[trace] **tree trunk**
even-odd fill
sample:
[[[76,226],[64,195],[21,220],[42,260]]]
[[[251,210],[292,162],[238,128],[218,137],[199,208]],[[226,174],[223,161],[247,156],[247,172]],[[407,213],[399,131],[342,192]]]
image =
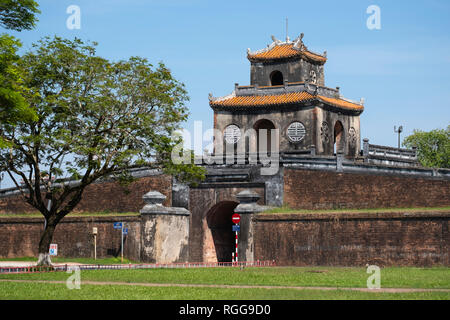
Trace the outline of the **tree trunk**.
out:
[[[39,252],[37,265],[40,266],[52,266],[51,261],[49,253],[50,245],[52,241],[54,232],[56,227],[55,223],[51,223],[47,222],[46,225],[44,232],[41,237],[39,244],[39,247],[38,254]]]

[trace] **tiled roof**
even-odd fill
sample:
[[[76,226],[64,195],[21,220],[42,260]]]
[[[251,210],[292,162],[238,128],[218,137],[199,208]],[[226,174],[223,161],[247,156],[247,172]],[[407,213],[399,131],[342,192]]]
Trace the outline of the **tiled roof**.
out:
[[[342,99],[330,98],[318,95],[313,95],[305,91],[297,92],[275,95],[261,95],[239,96],[231,96],[210,101],[211,107],[250,107],[273,106],[292,104],[300,103],[313,100],[318,100],[326,104],[336,107],[349,110],[357,111],[361,111],[365,108],[363,106],[355,103],[352,103]]]
[[[317,97],[325,103],[339,107],[346,109],[359,110],[363,110],[364,108],[362,105],[353,103],[350,102],[342,99],[331,98],[323,96],[319,96]]]
[[[273,46],[273,48],[254,53],[248,53],[248,60],[260,61],[269,60],[283,59],[297,57],[302,57],[316,62],[323,63],[327,61],[326,57],[316,54],[304,49],[303,50],[295,48],[293,43],[287,44],[281,44]]]

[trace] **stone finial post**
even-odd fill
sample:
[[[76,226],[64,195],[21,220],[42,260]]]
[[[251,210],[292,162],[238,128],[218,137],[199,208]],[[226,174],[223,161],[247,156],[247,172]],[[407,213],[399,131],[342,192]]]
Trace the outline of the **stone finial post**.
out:
[[[413,156],[414,159],[417,160],[417,146],[412,146]]]
[[[365,138],[363,140],[363,156],[365,159],[366,157],[365,162],[367,158],[369,155],[369,139]]]
[[[236,195],[237,200],[239,201],[239,205],[235,208],[235,212],[241,215],[239,238],[238,247],[238,261],[245,261],[249,262],[254,260],[253,232],[254,228],[252,219],[254,214],[261,212],[267,209],[267,207],[258,205],[257,202],[260,198],[258,194],[250,190],[245,190]]]
[[[190,212],[184,208],[166,207],[162,204],[167,197],[157,191],[151,191],[142,196],[146,205],[140,210],[141,218],[141,260],[145,262],[164,263],[187,262],[188,258],[189,226],[189,218]]]
[[[254,210],[259,208],[260,206],[256,204],[260,197],[258,194],[253,191],[247,189],[237,194],[236,197],[240,204],[236,207],[235,212],[238,213],[244,213],[242,214],[251,213],[255,213],[255,211]]]
[[[166,198],[166,196],[157,191],[151,191],[147,193],[142,197],[145,203],[144,207],[140,210],[141,215],[142,214],[150,214],[154,213],[159,214],[168,212],[167,208],[162,205]]]
[[[341,150],[336,153],[336,168],[337,172],[343,172],[343,163],[344,155]]]

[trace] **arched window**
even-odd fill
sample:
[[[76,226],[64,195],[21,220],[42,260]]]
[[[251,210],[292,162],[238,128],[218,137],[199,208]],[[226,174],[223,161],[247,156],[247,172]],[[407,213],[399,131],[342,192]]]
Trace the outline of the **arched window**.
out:
[[[272,146],[272,132],[275,128],[274,124],[270,121],[266,119],[261,119],[254,124],[254,130],[256,131],[257,139],[257,150],[258,154],[263,153],[261,154],[266,154],[270,155],[273,148],[275,151],[276,146]]]
[[[272,86],[283,85],[284,83],[283,74],[279,71],[273,71],[270,75],[271,84]]]
[[[341,122],[339,121],[338,120],[335,124],[334,131],[334,150],[336,154],[339,152],[343,152],[344,150],[344,138],[343,136],[344,128]]]

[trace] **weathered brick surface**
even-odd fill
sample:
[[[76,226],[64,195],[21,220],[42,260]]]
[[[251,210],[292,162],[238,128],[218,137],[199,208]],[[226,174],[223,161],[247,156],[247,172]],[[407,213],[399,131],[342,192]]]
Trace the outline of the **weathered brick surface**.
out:
[[[224,201],[235,202],[236,206],[238,204],[235,196],[240,192],[249,188],[241,187],[226,187],[206,188],[190,189],[190,207],[189,209],[191,213],[190,226],[189,255],[190,261],[195,262],[204,261],[204,252],[208,246],[215,246],[211,241],[205,241],[205,230],[207,227],[206,217],[209,211],[216,205]],[[265,200],[264,193],[264,188],[258,188],[253,188],[251,189],[260,195],[259,203],[263,205]],[[231,220],[232,212],[226,212],[230,217]],[[221,212],[217,212],[217,214],[224,214]]]
[[[369,174],[340,173],[325,171],[318,171],[284,168],[284,204],[292,208],[315,209],[354,208],[378,208],[401,207],[427,207],[450,206],[450,181],[446,180],[419,178],[403,176],[377,175]]]
[[[65,257],[94,257],[94,238],[92,234],[92,228],[96,226],[98,230],[97,241],[97,257],[120,256],[120,247],[121,243],[120,230],[113,229],[113,223],[123,221],[128,229],[128,234],[124,239],[124,256],[130,259],[139,260],[141,247],[140,246],[141,229],[140,216],[129,216],[127,217],[67,217],[62,220],[56,228],[52,243],[58,244],[58,256]],[[43,218],[0,218],[0,257],[5,258],[32,256],[37,256],[38,252],[38,245],[43,229],[44,223]]]
[[[167,197],[164,205],[171,205],[172,185],[172,180],[170,176],[164,175],[158,175],[138,179],[126,188],[115,182],[104,182],[92,184],[87,187],[84,192],[81,201],[72,212],[101,212],[105,211],[116,212],[138,212],[144,205],[142,198],[144,194],[152,190],[159,191]],[[28,213],[37,211],[23,200],[21,196],[13,196],[15,197],[4,198],[0,199],[0,215],[4,213]]]
[[[426,213],[404,214],[393,213],[375,214],[354,214],[282,214],[260,215],[255,216],[254,242],[255,254],[255,259],[266,260],[275,260],[279,265],[318,266],[364,266],[368,264],[375,264],[380,266],[395,265],[415,266],[450,265],[449,253],[450,241],[449,227],[450,213]]]

